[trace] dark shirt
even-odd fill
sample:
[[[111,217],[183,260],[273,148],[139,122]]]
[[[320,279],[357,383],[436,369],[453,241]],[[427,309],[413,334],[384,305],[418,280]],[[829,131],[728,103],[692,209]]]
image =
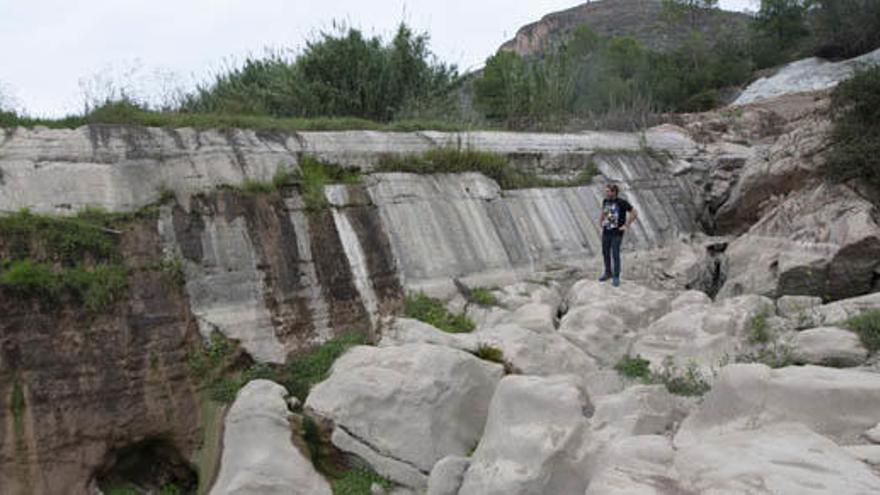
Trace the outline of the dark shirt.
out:
[[[626,221],[627,212],[633,209],[632,205],[626,200],[621,198],[609,199],[605,198],[602,205],[603,211],[603,219],[602,224],[603,230],[618,231],[620,227],[624,225]]]

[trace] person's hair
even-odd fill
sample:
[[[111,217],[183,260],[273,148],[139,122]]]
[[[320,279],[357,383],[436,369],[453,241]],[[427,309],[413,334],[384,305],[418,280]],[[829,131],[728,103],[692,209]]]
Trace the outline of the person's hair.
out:
[[[616,184],[607,184],[606,187],[611,190],[614,194],[616,196],[620,195],[619,194],[619,186]]]

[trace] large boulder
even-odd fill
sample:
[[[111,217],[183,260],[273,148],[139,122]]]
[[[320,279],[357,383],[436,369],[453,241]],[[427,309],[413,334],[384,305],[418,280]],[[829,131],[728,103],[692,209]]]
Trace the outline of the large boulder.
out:
[[[873,291],[875,273],[880,265],[880,226],[877,222],[877,211],[873,204],[845,185],[818,184],[799,190],[771,209],[741,237],[732,242],[727,250],[728,264],[727,280],[719,293],[719,297],[729,297],[749,293],[761,294],[773,297],[784,295],[806,295],[819,296],[826,300],[835,300],[858,296]]]
[[[673,297],[671,293],[652,290],[637,284],[627,284],[625,290],[591,280],[583,280],[573,286],[566,299],[568,311],[560,322],[559,333],[603,365],[611,366],[627,353],[637,331],[669,311]]]
[[[842,367],[849,367],[861,365],[868,358],[868,352],[862,344],[859,337],[853,332],[835,327],[822,327],[807,330],[800,332],[794,337],[792,357],[797,362],[811,364]]]
[[[318,474],[310,461],[292,444],[290,426],[288,422],[289,413],[285,399],[287,392],[282,386],[267,380],[253,380],[241,389],[226,416],[223,443],[224,447],[219,474],[210,493],[214,495],[332,495],[329,483]]]
[[[621,438],[643,435],[660,435],[670,433],[684,418],[686,412],[678,403],[675,397],[671,395],[663,385],[637,385],[626,389],[621,393],[599,397],[594,400],[595,410],[591,420],[592,442],[608,442]]]
[[[761,426],[784,422],[799,422],[842,445],[860,442],[860,436],[880,421],[880,375],[872,372],[811,366],[781,368],[775,370],[761,364],[737,364],[724,367],[698,410],[684,421],[676,437],[676,443],[700,443],[709,433],[728,431],[735,429],[753,429]]]
[[[743,341],[754,317],[760,314],[771,314],[775,309],[773,301],[761,296],[749,295],[725,300],[711,304],[692,304],[686,305],[665,315],[640,332],[632,348],[632,354],[639,355],[650,361],[653,368],[659,370],[665,360],[671,359],[676,366],[683,367],[695,364],[704,375],[709,375],[722,363],[734,358],[739,352]]]
[[[683,489],[672,471],[675,453],[669,437],[658,435],[641,435],[621,439],[613,443],[603,455],[586,491],[586,495],[654,495],[673,494],[690,495],[690,492]]]
[[[867,295],[838,301],[813,308],[808,314],[812,324],[818,326],[822,325],[839,324],[848,319],[869,311],[880,310],[880,291]]]
[[[721,430],[716,433],[702,435],[688,442],[675,441],[676,451],[674,469],[686,493],[727,493],[822,494],[837,493],[841,494],[866,495],[880,492],[880,477],[867,466],[830,440],[797,423],[780,423],[738,430]]]
[[[557,333],[540,333],[511,324],[503,324],[477,331],[473,336],[480,344],[497,348],[502,351],[504,361],[512,367],[516,372],[528,375],[537,375],[546,376],[560,374],[571,374],[583,377],[598,369],[595,360]]]
[[[576,494],[584,493],[588,480],[586,474],[590,403],[577,381],[569,377],[508,376],[502,380],[492,401],[484,435],[472,457],[471,465],[465,474],[459,495]]]
[[[425,487],[429,473],[436,462],[447,455],[466,455],[481,437],[492,393],[503,374],[502,366],[479,359],[468,353],[442,346],[423,344],[408,344],[394,347],[355,347],[336,361],[328,379],[314,387],[306,400],[305,407],[309,414],[332,421],[334,425],[333,442],[340,449],[357,454],[371,464],[379,473],[408,486]]]

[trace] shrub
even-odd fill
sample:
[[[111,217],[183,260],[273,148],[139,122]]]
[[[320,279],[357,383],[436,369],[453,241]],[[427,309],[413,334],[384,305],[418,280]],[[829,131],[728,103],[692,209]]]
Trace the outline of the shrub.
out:
[[[848,319],[845,323],[845,327],[858,334],[863,344],[869,351],[874,352],[880,350],[880,310],[872,310]]]
[[[615,366],[615,370],[622,375],[628,378],[649,381],[651,377],[650,365],[649,361],[638,356],[633,357],[628,355],[621,358]]]
[[[680,370],[669,356],[663,361],[663,366],[660,372],[655,374],[654,379],[655,382],[664,384],[669,392],[673,394],[687,396],[700,396],[705,394],[711,387],[701,374],[697,367],[696,363],[691,362],[684,370]]]
[[[443,331],[451,333],[467,333],[473,331],[475,327],[474,323],[465,315],[454,315],[448,311],[442,301],[429,297],[422,293],[414,295],[410,295],[406,297],[404,312],[405,316],[419,320],[429,324]]]
[[[99,260],[114,260],[120,257],[115,236],[107,228],[114,218],[102,210],[94,208],[86,208],[74,217],[56,217],[31,213],[27,210],[22,210],[16,213],[0,216],[0,234],[6,243],[8,253],[14,259],[22,259],[38,255],[69,264],[88,258]]]
[[[765,344],[771,341],[773,336],[766,319],[766,314],[761,313],[752,317],[749,326],[749,332],[747,338],[748,343],[753,345],[758,344]]]
[[[835,181],[858,181],[876,189],[880,189],[880,66],[859,73],[851,79],[840,84],[833,94],[832,99],[833,123],[832,142],[823,170],[829,178]]]

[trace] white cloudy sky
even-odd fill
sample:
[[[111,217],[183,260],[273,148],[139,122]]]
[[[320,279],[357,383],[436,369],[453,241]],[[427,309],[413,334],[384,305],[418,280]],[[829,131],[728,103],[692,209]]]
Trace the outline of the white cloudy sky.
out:
[[[477,67],[520,27],[548,13],[584,3],[576,0],[237,0],[0,0],[0,103],[35,116],[57,116],[82,110],[86,95],[106,92],[108,87],[130,86],[128,90],[145,99],[170,94],[174,88],[189,87],[229,63],[235,63],[249,54],[262,54],[264,47],[297,48],[320,30],[330,28],[332,20],[339,20],[370,33],[387,35],[402,19],[418,30],[430,32],[432,50],[444,61],[456,64],[463,70]],[[722,7],[732,11],[753,7],[756,0],[719,0]]]

